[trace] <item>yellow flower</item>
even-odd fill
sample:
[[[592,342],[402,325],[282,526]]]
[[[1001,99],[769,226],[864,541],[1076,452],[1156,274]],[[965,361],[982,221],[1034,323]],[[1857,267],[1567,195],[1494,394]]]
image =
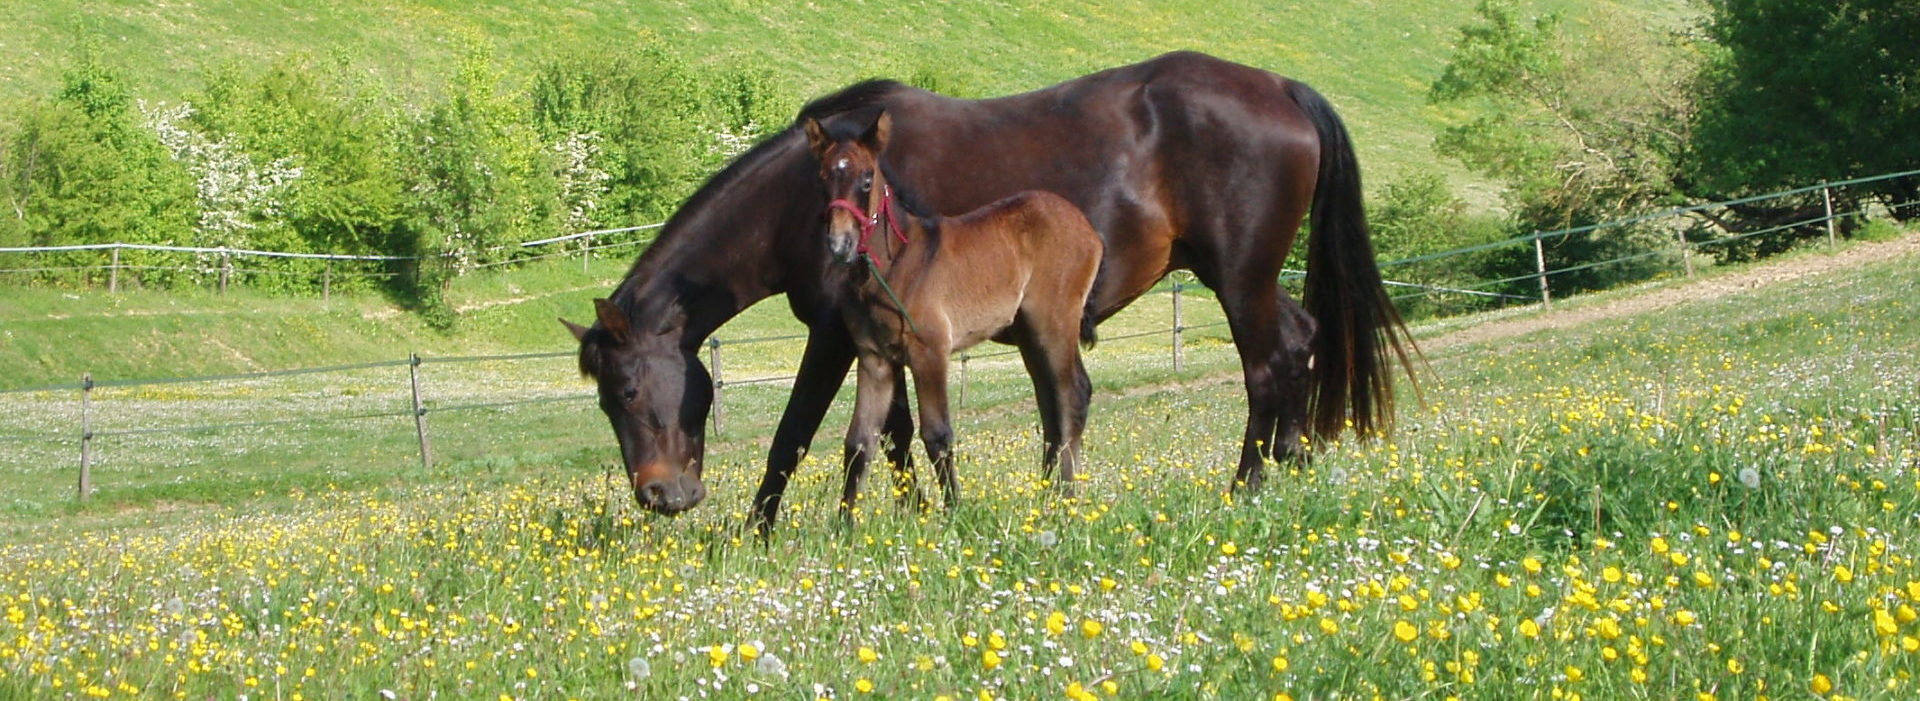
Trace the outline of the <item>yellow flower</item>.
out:
[[[1810,686],[1811,691],[1816,694],[1824,695],[1830,692],[1834,687],[1830,678],[1824,674],[1816,674],[1811,681]]]
[[[857,650],[857,657],[861,663],[872,663],[878,660],[879,657],[876,651],[869,647],[863,646]]]
[[[1145,662],[1148,669],[1156,672],[1162,669],[1165,661],[1156,653],[1149,653],[1146,657]]]
[[[1091,701],[1098,698],[1084,687],[1081,683],[1076,681],[1071,683],[1066,687],[1065,694],[1070,701]]]
[[[1854,579],[1854,575],[1851,569],[1845,565],[1835,565],[1833,572],[1834,578],[1841,583],[1849,583]]]
[[[868,679],[861,678],[855,681],[854,686],[855,690],[860,693],[871,693],[874,688],[874,683]]]
[[[1873,626],[1876,633],[1884,637],[1891,636],[1898,632],[1898,625],[1893,616],[1883,609],[1876,609],[1873,614]]]
[[[1522,621],[1519,625],[1519,631],[1524,637],[1531,638],[1537,638],[1541,632],[1537,623],[1533,619],[1528,619]]]
[[[1286,657],[1276,655],[1271,661],[1272,670],[1276,673],[1284,673],[1290,666],[1290,662]]]
[[[1744,670],[1744,665],[1738,658],[1729,658],[1726,662],[1726,667],[1729,673],[1733,675],[1740,675]]]
[[[738,654],[743,661],[752,661],[758,658],[760,652],[756,646],[751,643],[744,643],[737,647]]]
[[[1585,674],[1583,670],[1576,666],[1568,665],[1563,669],[1569,682],[1580,682],[1585,678]]]
[[[725,648],[720,645],[712,645],[708,652],[710,664],[716,668],[723,666],[730,655]]]
[[[1002,664],[1002,659],[1000,655],[991,648],[982,652],[982,664],[985,669],[990,670],[995,669]]]
[[[1523,558],[1521,563],[1524,570],[1529,574],[1538,574],[1542,569],[1542,565],[1539,560],[1531,556]]]
[[[1667,540],[1663,537],[1654,537],[1651,542],[1651,548],[1654,553],[1659,554],[1664,554],[1670,551],[1670,546]]]
[[[1239,550],[1236,544],[1232,541],[1228,541],[1220,546],[1220,550],[1223,555],[1231,556],[1237,554]]]
[[[1129,646],[1131,651],[1137,655],[1143,655],[1150,651],[1149,650],[1148,646],[1142,641],[1136,639],[1131,642]]]
[[[1682,626],[1686,626],[1694,624],[1697,620],[1697,616],[1689,610],[1683,609],[1675,612],[1670,619],[1675,623]]]
[[[1322,632],[1328,635],[1338,634],[1340,628],[1337,622],[1330,618],[1321,618],[1319,622],[1319,627]]]
[[[1417,626],[1404,620],[1395,621],[1393,633],[1396,638],[1404,643],[1411,643],[1419,637],[1419,630]]]
[[[1098,621],[1089,619],[1083,622],[1081,627],[1081,631],[1084,637],[1090,639],[1098,637],[1103,630],[1103,625]]]

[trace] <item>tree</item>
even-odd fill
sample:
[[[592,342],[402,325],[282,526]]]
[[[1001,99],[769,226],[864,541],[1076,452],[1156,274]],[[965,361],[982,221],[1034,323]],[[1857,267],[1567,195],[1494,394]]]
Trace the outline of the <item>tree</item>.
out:
[[[1478,20],[1463,27],[1450,62],[1430,89],[1430,102],[1449,111],[1450,122],[1435,142],[1440,153],[1459,159],[1470,169],[1505,183],[1508,203],[1520,231],[1554,230],[1617,219],[1678,201],[1676,164],[1688,141],[1686,130],[1692,108],[1687,89],[1697,58],[1693,49],[1630,18],[1604,11],[1594,18],[1590,34],[1569,37],[1556,14],[1527,19],[1506,0],[1483,0],[1476,9]],[[1549,268],[1635,255],[1665,244],[1664,234],[1624,227],[1549,240]],[[1620,279],[1644,276],[1659,264],[1644,258],[1635,263],[1584,270],[1554,277],[1555,285],[1604,286]]]
[[[1920,168],[1920,4],[1910,0],[1709,0],[1706,33],[1717,46],[1704,74],[1703,95],[1694,130],[1697,139],[1687,176],[1698,189],[1720,197]],[[1894,205],[1920,200],[1920,177],[1869,185],[1867,191]],[[1920,205],[1894,210],[1901,217],[1920,216]]]
[[[163,243],[184,240],[190,235],[194,211],[194,190],[185,170],[172,161],[156,137],[142,126],[132,99],[117,72],[102,64],[96,50],[86,49],[75,67],[67,72],[54,99],[32,102],[21,109],[18,123],[0,154],[0,178],[5,178],[6,207],[3,239],[34,245],[52,245],[113,242]]]

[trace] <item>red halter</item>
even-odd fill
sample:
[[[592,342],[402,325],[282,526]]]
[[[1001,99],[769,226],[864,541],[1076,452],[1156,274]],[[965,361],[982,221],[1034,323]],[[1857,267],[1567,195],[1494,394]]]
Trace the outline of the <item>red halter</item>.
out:
[[[901,228],[893,210],[893,198],[890,188],[883,183],[880,202],[875,212],[870,214],[847,198],[833,199],[829,204],[829,210],[839,209],[844,210],[855,216],[860,223],[860,234],[855,252],[864,256],[871,252],[870,239],[881,218],[886,218],[889,232],[903,245],[909,241]]]

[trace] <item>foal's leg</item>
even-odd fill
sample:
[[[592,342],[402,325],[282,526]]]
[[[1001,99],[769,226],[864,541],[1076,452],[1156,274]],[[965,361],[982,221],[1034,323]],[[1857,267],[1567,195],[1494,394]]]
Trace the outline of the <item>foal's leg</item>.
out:
[[[1032,381],[1042,425],[1043,445],[1042,479],[1054,480],[1054,471],[1065,436],[1061,414],[1062,407],[1058,390],[1061,381],[1057,376],[1046,349],[1035,335],[1024,331],[1016,338],[1023,362]],[[1071,488],[1065,481],[1056,481],[1055,486],[1064,489]]]
[[[946,506],[950,509],[957,504],[958,488],[952,451],[953,432],[951,426],[947,378],[948,351],[943,348],[926,348],[914,354],[911,370],[920,409],[920,425],[921,437],[943,491]]]
[[[897,505],[903,507],[910,505],[923,510],[928,507],[928,502],[918,486],[911,451],[914,426],[905,383],[896,381],[895,387],[885,421],[883,430],[886,441],[885,449],[887,458],[892,470],[893,484]]]
[[[840,506],[841,515],[850,522],[853,508],[858,498],[859,484],[874,453],[880,430],[892,397],[896,380],[896,370],[891,363],[880,357],[863,355],[858,361],[858,385],[853,415],[844,444],[845,481]]]
[[[1065,314],[1040,338],[1054,395],[1056,431],[1058,438],[1049,458],[1059,463],[1059,484],[1062,492],[1070,496],[1074,493],[1076,475],[1080,462],[1081,437],[1086,423],[1091,394],[1091,384],[1080,355],[1078,344],[1079,313]]]

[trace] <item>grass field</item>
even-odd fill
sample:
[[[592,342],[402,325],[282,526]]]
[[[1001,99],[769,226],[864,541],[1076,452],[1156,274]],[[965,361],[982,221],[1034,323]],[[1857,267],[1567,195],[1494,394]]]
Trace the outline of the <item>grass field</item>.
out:
[[[100,42],[109,58],[129,72],[138,96],[174,101],[197,89],[201,69],[226,63],[259,68],[287,54],[345,55],[406,97],[431,93],[449,78],[463,43],[476,39],[493,45],[512,70],[522,72],[561,47],[619,47],[651,34],[697,66],[749,66],[768,71],[795,106],[803,99],[863,78],[933,76],[944,90],[974,96],[1019,92],[1177,49],[1198,49],[1307,80],[1329,96],[1351,123],[1371,176],[1377,179],[1439,163],[1430,146],[1436,115],[1425,103],[1425,91],[1446,61],[1458,26],[1471,16],[1472,4],[1440,0],[1404,2],[1152,2],[976,3],[824,1],[800,4],[749,0],[638,3],[592,0],[553,4],[405,0],[297,5],[260,1],[149,4],[98,0],[46,0],[0,6],[0,23],[10,30],[0,41],[0,99],[49,94],[76,47],[89,38]],[[1541,0],[1540,8],[1567,12],[1578,21],[1599,12],[1623,12],[1657,25],[1679,25],[1688,12],[1655,0]]]
[[[1102,345],[1082,497],[1062,503],[1035,480],[1036,439],[1016,377],[979,377],[960,426],[962,506],[951,512],[904,512],[872,484],[851,530],[835,525],[834,416],[799,474],[783,525],[764,546],[738,535],[778,393],[742,397],[713,459],[710,503],[676,520],[640,514],[597,468],[605,456],[566,455],[570,439],[612,450],[587,403],[547,405],[509,419],[551,424],[546,437],[498,435],[498,449],[407,478],[411,454],[371,455],[366,433],[310,437],[311,468],[262,454],[272,470],[225,468],[237,479],[268,472],[324,474],[330,460],[386,462],[388,474],[367,484],[273,486],[260,496],[209,491],[213,502],[138,498],[68,514],[17,513],[0,564],[0,697],[345,698],[529,698],[1268,698],[1910,698],[1920,664],[1920,580],[1911,549],[1920,539],[1920,418],[1912,368],[1920,363],[1920,286],[1908,257],[1691,302],[1679,307],[1481,344],[1450,345],[1430,356],[1423,403],[1407,402],[1393,439],[1323,446],[1311,466],[1284,468],[1265,495],[1235,500],[1223,494],[1244,407],[1225,346],[1196,342],[1185,377],[1168,376],[1163,338]],[[548,381],[553,372],[476,368],[439,386]],[[742,366],[778,372],[773,351]]]

